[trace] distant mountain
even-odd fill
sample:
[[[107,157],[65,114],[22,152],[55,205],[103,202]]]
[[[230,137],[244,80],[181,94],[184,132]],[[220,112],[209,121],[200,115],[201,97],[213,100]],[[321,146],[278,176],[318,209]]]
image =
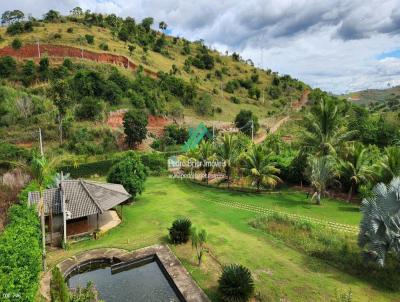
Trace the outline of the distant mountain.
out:
[[[356,103],[365,105],[369,105],[373,103],[385,103],[392,100],[400,99],[400,86],[395,86],[397,87],[393,87],[385,89],[370,89],[354,92],[344,95],[348,100]]]

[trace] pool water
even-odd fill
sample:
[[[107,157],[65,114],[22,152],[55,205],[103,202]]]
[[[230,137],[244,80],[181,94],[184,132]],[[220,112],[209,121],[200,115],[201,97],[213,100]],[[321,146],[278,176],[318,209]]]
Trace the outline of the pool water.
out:
[[[98,267],[94,269],[73,275],[68,280],[68,284],[70,288],[74,289],[78,287],[85,287],[89,281],[93,282],[99,294],[99,298],[106,302],[166,302],[179,302],[181,301],[168,281],[157,262],[154,261],[146,264],[116,273],[112,274],[110,266],[102,267]]]

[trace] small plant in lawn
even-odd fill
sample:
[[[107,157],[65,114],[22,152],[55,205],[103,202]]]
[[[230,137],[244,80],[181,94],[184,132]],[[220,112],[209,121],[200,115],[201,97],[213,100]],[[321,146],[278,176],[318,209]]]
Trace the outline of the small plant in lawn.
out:
[[[207,232],[203,229],[202,228],[199,232],[194,226],[191,230],[191,235],[192,247],[196,249],[196,257],[198,261],[198,266],[200,266],[204,253],[206,249],[204,245],[207,241]]]
[[[171,228],[169,228],[169,233],[171,242],[175,244],[179,244],[188,242],[190,236],[192,223],[191,223],[190,219],[186,218],[179,218],[181,219],[176,219],[173,223]]]
[[[252,295],[254,291],[254,282],[251,273],[249,269],[241,265],[236,264],[233,264],[223,267],[222,275],[221,275],[218,281],[218,292],[222,301],[229,302],[243,302],[247,301]]]

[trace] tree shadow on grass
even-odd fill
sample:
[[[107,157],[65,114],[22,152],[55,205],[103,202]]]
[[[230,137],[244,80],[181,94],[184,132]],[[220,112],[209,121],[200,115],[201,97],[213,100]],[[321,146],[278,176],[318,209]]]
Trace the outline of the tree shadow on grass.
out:
[[[360,209],[355,207],[351,207],[339,206],[338,209],[339,211],[348,212],[360,212]]]

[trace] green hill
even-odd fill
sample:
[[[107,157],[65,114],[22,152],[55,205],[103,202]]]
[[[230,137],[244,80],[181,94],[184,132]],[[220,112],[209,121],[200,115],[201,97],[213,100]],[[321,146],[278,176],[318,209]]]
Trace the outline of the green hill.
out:
[[[71,129],[65,129],[65,136],[82,126],[106,131],[103,122],[110,111],[140,107],[153,115],[170,116],[175,119],[185,117],[185,123],[196,123],[202,120],[231,122],[241,109],[252,110],[260,120],[282,114],[309,89],[307,85],[287,75],[282,76],[275,72],[255,68],[250,60],[243,60],[238,53],[224,55],[205,46],[202,40],[191,42],[183,38],[164,35],[165,27],[155,31],[152,18],[146,18],[139,23],[130,17],[123,19],[113,15],[103,15],[90,12],[72,16],[62,16],[51,10],[42,20],[15,21],[0,29],[0,51],[3,55],[0,62],[1,96],[0,110],[2,114],[0,121],[0,138],[10,142],[10,136],[20,142],[32,142],[32,135],[26,132],[42,127],[50,140],[57,140],[58,124],[57,120],[61,110],[65,125],[69,125]],[[41,63],[36,48],[43,50],[43,46],[67,46],[79,51],[95,54],[97,58],[107,58],[107,54],[122,56],[138,67],[134,71],[126,66],[104,63],[107,59],[101,60],[86,58],[59,56],[41,53]],[[59,94],[63,82],[69,88],[64,97]],[[11,54],[17,62],[7,62],[6,54]],[[94,106],[96,115],[92,115]]]
[[[383,89],[369,89],[355,92],[345,95],[347,99],[354,102],[358,104],[369,106],[372,110],[373,108],[380,109],[387,109],[387,111],[398,110],[400,103],[400,86],[396,86],[391,88]]]

